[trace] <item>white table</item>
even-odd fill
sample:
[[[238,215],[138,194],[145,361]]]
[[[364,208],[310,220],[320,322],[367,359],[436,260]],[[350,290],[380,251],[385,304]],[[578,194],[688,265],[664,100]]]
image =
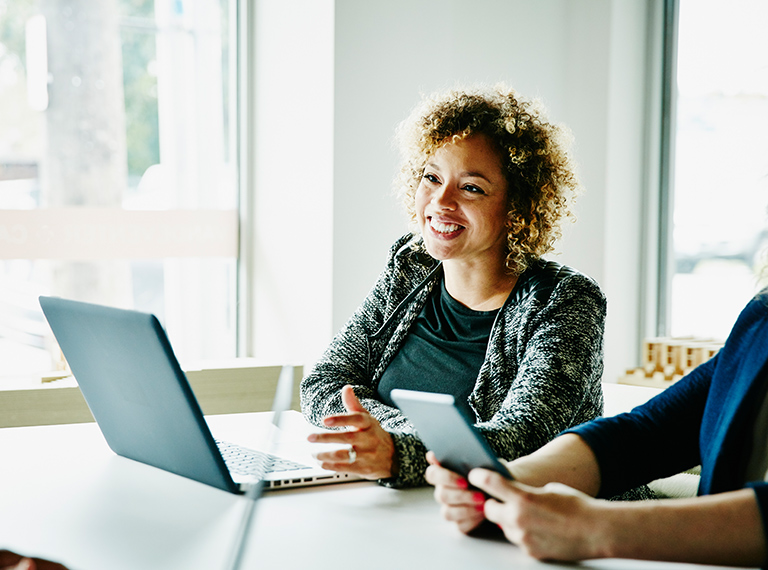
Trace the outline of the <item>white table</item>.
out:
[[[227,564],[246,499],[113,455],[95,424],[0,429],[0,446],[3,456],[0,478],[0,547],[56,560],[75,570],[223,569]],[[268,492],[259,502],[246,556],[245,568],[438,568],[453,569],[556,568],[533,561],[507,542],[464,537],[450,524],[441,519],[429,489],[391,490],[366,481],[311,488]],[[256,426],[265,420],[265,413],[209,417],[215,435],[242,444],[254,444]],[[688,565],[609,560],[585,563],[583,567],[623,570],[641,569],[680,570]]]

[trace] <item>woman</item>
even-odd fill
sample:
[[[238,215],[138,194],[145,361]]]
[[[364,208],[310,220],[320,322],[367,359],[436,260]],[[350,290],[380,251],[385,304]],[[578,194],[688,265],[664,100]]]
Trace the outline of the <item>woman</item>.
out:
[[[768,538],[768,430],[768,290],[763,290],[743,310],[724,346],[716,356],[642,406],[611,418],[601,418],[568,431],[531,455],[509,463],[509,469],[517,482],[509,483],[489,471],[479,469],[471,471],[468,482],[495,498],[487,500],[480,492],[467,490],[467,481],[436,464],[433,454],[427,476],[448,520],[455,521],[461,531],[469,532],[486,519],[501,526],[507,538],[536,558],[573,561],[590,558],[619,557],[727,565],[766,566]],[[702,467],[698,498],[616,503],[591,498],[609,496],[639,484],[678,473],[701,463]]]
[[[599,415],[602,410],[601,374],[605,299],[595,282],[571,269],[541,258],[559,237],[559,222],[570,214],[570,204],[578,184],[564,142],[564,130],[548,122],[540,108],[505,87],[491,89],[455,90],[425,99],[399,128],[399,141],[404,157],[400,180],[402,198],[416,228],[392,245],[387,265],[370,293],[300,386],[303,415],[315,425],[346,430],[310,436],[310,441],[348,444],[350,448],[317,454],[324,468],[354,473],[396,488],[425,484],[425,447],[388,396],[393,387],[453,393],[498,455],[509,460],[537,449],[562,430]]]

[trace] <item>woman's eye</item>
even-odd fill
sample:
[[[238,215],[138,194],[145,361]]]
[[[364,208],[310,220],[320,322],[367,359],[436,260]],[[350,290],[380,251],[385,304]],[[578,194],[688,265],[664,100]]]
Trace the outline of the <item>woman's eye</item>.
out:
[[[484,194],[485,192],[480,188],[476,186],[471,184],[464,185],[464,189],[472,193]]]
[[[427,173],[423,175],[423,178],[432,183],[438,183],[438,179],[437,178],[434,174]]]

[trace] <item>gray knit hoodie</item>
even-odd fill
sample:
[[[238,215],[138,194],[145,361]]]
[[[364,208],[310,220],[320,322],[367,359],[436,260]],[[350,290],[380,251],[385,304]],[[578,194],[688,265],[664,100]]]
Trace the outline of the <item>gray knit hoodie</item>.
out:
[[[476,426],[499,457],[509,460],[531,453],[566,429],[601,415],[603,407],[601,380],[603,368],[603,338],[606,300],[593,279],[552,261],[537,260],[521,275],[513,291],[497,315],[491,331],[486,355],[468,402],[477,415]],[[303,414],[309,422],[319,426],[325,416],[346,412],[339,394],[344,384],[351,384],[362,404],[393,437],[399,470],[395,477],[378,481],[385,486],[406,487],[425,484],[426,450],[408,421],[399,410],[383,404],[377,397],[377,386],[384,371],[402,345],[411,327],[442,275],[442,266],[427,253],[420,236],[407,233],[392,246],[386,268],[365,300],[337,335],[301,386],[301,403]]]

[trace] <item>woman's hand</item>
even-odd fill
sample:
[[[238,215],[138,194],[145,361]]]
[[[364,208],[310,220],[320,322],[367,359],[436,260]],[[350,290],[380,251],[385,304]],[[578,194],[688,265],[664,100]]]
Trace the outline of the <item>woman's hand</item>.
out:
[[[307,441],[321,443],[339,443],[351,446],[349,450],[343,449],[318,453],[316,457],[324,469],[342,472],[354,473],[371,480],[393,477],[396,473],[394,443],[390,434],[383,429],[378,421],[360,404],[351,386],[345,385],[341,392],[342,400],[349,413],[326,417],[322,422],[329,428],[347,427],[347,431],[311,434]]]
[[[561,483],[549,483],[539,488],[505,480],[491,471],[477,469],[470,472],[469,482],[496,498],[486,501],[485,517],[500,526],[509,540],[537,559],[572,561],[599,558],[625,558],[722,565],[755,567],[765,563],[767,549],[759,505],[754,490],[747,488],[699,497],[650,501],[610,501],[595,499]]]
[[[455,473],[440,466],[433,452],[429,451],[426,455],[429,466],[426,471],[426,480],[435,487],[434,497],[442,505],[441,512],[444,518],[455,523],[460,531],[464,533],[469,533],[481,524],[485,518],[483,513],[486,497],[482,492],[469,490],[467,480]]]
[[[426,472],[426,480],[435,486],[435,499],[442,505],[441,512],[445,519],[455,523],[461,532],[468,533],[475,529],[486,519],[500,527],[509,541],[518,545],[529,555],[537,559],[576,560],[597,557],[597,524],[596,510],[600,504],[584,494],[565,485],[551,482],[540,489],[506,479],[494,472],[483,469],[475,469],[469,473],[469,482],[457,474],[440,466],[432,452],[427,452],[427,459],[430,464]],[[469,490],[469,484],[479,490]]]
[[[599,512],[611,506],[605,502],[596,500],[583,493],[560,483],[550,483],[542,487],[532,487],[518,482],[510,481],[491,471],[483,469],[475,469],[468,474],[470,483],[493,497],[485,502],[484,510],[486,518],[500,527],[509,541],[522,548],[526,553],[537,559],[571,561],[600,557],[606,555],[602,548],[605,527],[600,523],[606,518]]]

